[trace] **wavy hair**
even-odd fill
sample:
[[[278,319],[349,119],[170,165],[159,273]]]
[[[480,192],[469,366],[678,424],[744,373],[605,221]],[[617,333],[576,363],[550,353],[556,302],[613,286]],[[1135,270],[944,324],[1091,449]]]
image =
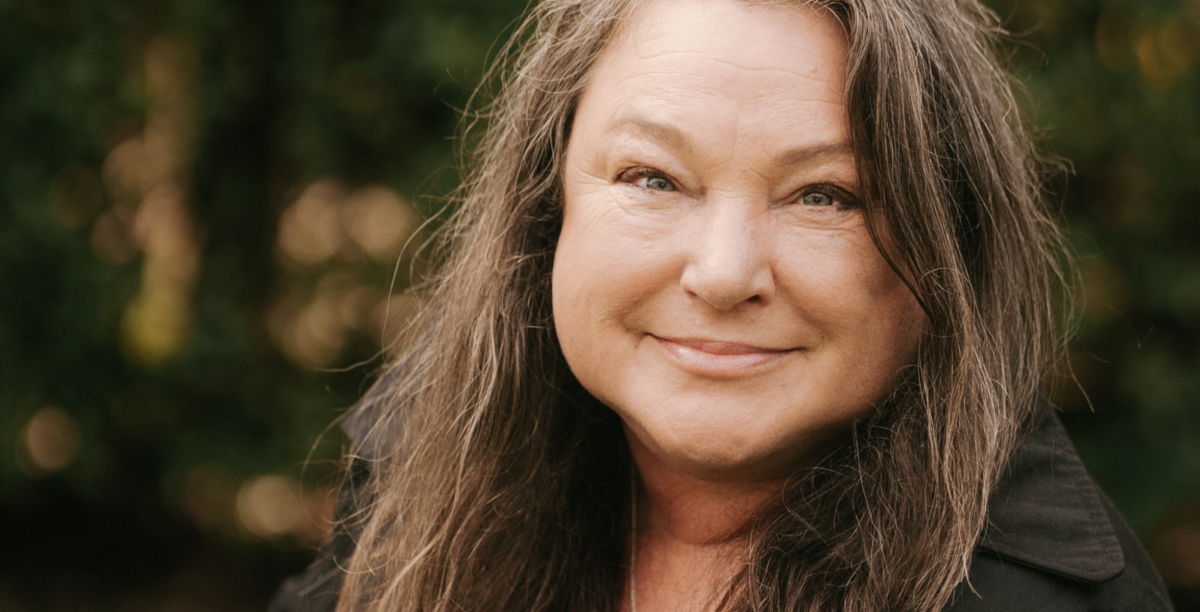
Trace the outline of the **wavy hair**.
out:
[[[748,561],[715,604],[726,611],[936,611],[945,606],[964,579],[985,522],[988,499],[1038,409],[1042,381],[1061,356],[1065,335],[1059,312],[1066,260],[1061,237],[1042,190],[1047,169],[1019,116],[1012,80],[998,58],[999,20],[974,0],[811,0],[841,20],[849,40],[848,107],[865,211],[876,245],[917,296],[929,320],[915,358],[878,409],[854,425],[852,441],[787,486],[782,504],[764,511],[749,525]],[[338,611],[599,611],[619,609],[627,567],[629,458],[619,419],[580,388],[564,361],[554,333],[549,282],[562,211],[561,168],[575,105],[591,67],[639,0],[544,0],[536,5],[491,69],[500,90],[466,132],[475,136],[453,215],[441,233],[432,279],[416,290],[422,304],[410,325],[408,347],[372,390],[373,443],[379,445],[361,507],[343,525],[356,536]]]

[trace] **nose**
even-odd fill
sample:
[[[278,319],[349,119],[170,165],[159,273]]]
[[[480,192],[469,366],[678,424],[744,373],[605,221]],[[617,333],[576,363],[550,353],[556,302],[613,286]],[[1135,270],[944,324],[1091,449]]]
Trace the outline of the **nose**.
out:
[[[697,229],[691,236],[688,261],[681,278],[681,286],[688,294],[700,299],[720,311],[730,311],[742,305],[767,299],[773,290],[774,280],[768,254],[757,227],[758,221],[744,206],[718,204],[704,207],[706,214],[695,220]]]

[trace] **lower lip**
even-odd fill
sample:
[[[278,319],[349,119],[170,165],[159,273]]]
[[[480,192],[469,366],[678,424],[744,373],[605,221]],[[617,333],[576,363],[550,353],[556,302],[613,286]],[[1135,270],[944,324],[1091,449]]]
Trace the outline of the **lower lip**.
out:
[[[674,363],[686,371],[702,376],[727,378],[754,374],[777,362],[792,351],[753,351],[730,353],[717,353],[705,351],[695,347],[675,342],[655,336],[651,336],[659,345],[663,347]]]

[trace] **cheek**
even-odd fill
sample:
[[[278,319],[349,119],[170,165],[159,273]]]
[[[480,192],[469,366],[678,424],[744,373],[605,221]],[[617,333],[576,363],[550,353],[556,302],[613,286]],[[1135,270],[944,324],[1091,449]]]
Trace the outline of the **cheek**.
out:
[[[572,313],[589,312],[592,318],[615,318],[642,304],[669,286],[680,265],[673,246],[678,241],[656,220],[629,214],[609,189],[595,188],[586,190],[568,188],[562,228],[553,265],[552,290],[556,321],[561,314],[565,319]]]
[[[607,203],[604,192],[589,192],[586,197],[569,197],[554,260],[551,286],[554,321],[562,350],[572,368],[578,375],[592,363],[612,362],[620,357],[620,351],[627,349],[633,336],[627,325],[632,315],[661,288],[663,277],[655,240],[644,232],[640,232]]]
[[[560,347],[569,368],[586,390],[602,402],[611,405],[622,386],[623,364],[629,363],[638,337],[628,326],[631,316],[653,291],[646,269],[645,250],[621,231],[612,215],[575,199],[570,199],[567,204],[552,271],[551,287],[554,324]]]
[[[569,222],[569,217],[565,217],[554,259],[551,282],[553,320],[560,348],[570,368],[581,380],[587,378],[584,372],[589,364],[582,358],[595,353],[590,349],[591,341],[590,336],[595,327],[594,314],[588,312],[588,307],[594,307],[595,303],[588,295],[589,288],[586,281],[590,276],[588,250]]]
[[[584,320],[586,307],[595,301],[587,295],[595,290],[596,285],[604,284],[604,279],[596,277],[598,272],[602,274],[612,253],[605,247],[605,241],[597,233],[593,217],[587,209],[581,210],[577,203],[579,197],[569,182],[562,226],[556,249],[552,272],[552,299],[555,321],[561,335],[573,336],[576,331],[585,328]]]
[[[860,323],[857,341],[863,352],[867,354],[863,359],[874,364],[874,377],[880,387],[888,385],[894,378],[898,370],[912,363],[921,337],[925,328],[925,316],[914,295],[873,246],[870,259],[864,259],[860,277],[860,287],[857,293],[860,297]],[[880,388],[877,393],[881,395],[884,389]]]
[[[891,351],[893,360],[906,364],[911,362],[917,346],[926,327],[926,316],[915,295],[872,243],[861,259],[862,293],[877,314],[878,339],[874,342],[886,353]]]
[[[582,340],[580,335],[592,328],[587,307],[595,303],[588,295],[589,291],[588,280],[594,278],[588,262],[595,262],[595,258],[588,252],[589,248],[565,218],[556,251],[552,270],[551,287],[554,324],[563,350],[568,353]]]
[[[845,367],[854,368],[868,379],[890,379],[895,369],[910,363],[925,325],[925,317],[914,295],[886,262],[864,230],[860,232],[847,233],[818,242],[810,241],[801,249],[797,249],[781,260],[788,263],[777,274],[778,281],[787,285],[787,291],[804,315],[820,332],[821,340],[837,348]]]

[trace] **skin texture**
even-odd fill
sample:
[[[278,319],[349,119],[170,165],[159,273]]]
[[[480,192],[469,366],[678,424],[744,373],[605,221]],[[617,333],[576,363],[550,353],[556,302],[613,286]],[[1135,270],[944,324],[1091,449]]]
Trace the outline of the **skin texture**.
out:
[[[885,393],[899,370],[911,363],[925,321],[916,300],[875,248],[856,202],[857,176],[845,103],[846,41],[836,20],[805,7],[752,5],[735,0],[655,0],[640,7],[594,68],[574,119],[564,170],[565,213],[553,271],[553,300],[556,328],[567,363],[586,389],[622,417],[642,482],[638,564],[639,610],[698,609],[739,558],[736,532],[753,512],[776,497],[786,478],[828,451]]]

